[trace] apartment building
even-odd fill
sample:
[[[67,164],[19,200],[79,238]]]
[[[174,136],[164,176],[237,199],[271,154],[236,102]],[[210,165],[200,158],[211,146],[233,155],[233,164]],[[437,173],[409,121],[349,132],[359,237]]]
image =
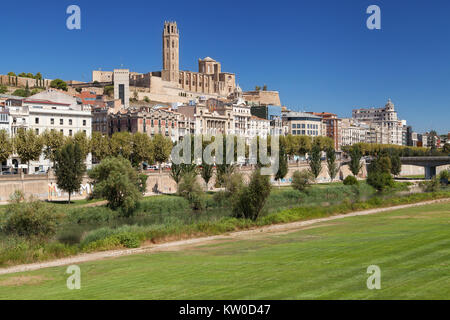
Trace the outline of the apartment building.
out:
[[[370,124],[379,127],[380,133],[380,138],[377,143],[387,144],[404,145],[406,142],[406,121],[399,120],[395,107],[390,98],[384,108],[368,108],[354,109],[352,112],[352,118],[356,120]]]
[[[287,124],[287,132],[284,134],[299,135],[303,135],[315,137],[316,136],[323,136],[325,133],[325,127],[322,122],[322,118],[318,116],[309,113],[301,112],[294,112],[290,111],[288,112],[284,112],[283,117],[283,123]]]

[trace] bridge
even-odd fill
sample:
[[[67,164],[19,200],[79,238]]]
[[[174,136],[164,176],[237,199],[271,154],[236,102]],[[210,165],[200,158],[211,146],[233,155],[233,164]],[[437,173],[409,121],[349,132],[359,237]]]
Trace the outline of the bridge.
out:
[[[425,168],[425,178],[430,179],[436,176],[436,168],[440,166],[450,165],[450,156],[424,156],[420,157],[401,157],[400,160],[403,165],[408,165],[421,166]]]

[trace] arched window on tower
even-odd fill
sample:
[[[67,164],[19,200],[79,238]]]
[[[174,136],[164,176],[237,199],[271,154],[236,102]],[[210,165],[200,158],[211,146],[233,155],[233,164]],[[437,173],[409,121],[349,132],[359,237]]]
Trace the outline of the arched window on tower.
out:
[[[174,48],[175,47],[175,43],[172,39],[172,48]]]

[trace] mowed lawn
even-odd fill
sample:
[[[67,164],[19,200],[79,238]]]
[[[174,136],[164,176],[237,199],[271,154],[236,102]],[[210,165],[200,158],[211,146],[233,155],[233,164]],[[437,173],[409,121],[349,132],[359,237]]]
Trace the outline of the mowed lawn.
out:
[[[317,224],[303,230],[282,234],[258,234],[246,240],[226,240],[177,251],[136,255],[81,264],[81,290],[68,290],[66,286],[66,267],[51,268],[25,273],[0,276],[0,298],[5,299],[450,299],[450,202],[360,217],[353,217]],[[381,290],[368,290],[366,284],[368,276],[367,269],[371,264],[381,267]]]

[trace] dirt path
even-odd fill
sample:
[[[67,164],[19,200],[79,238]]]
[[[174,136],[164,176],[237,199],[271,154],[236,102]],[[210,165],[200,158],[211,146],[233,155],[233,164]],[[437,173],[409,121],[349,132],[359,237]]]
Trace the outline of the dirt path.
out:
[[[84,254],[52,261],[23,265],[14,266],[9,268],[0,269],[0,275],[21,272],[31,271],[45,268],[76,264],[104,259],[137,254],[170,251],[174,251],[205,244],[210,244],[217,241],[246,239],[270,233],[277,234],[297,231],[317,223],[331,221],[341,219],[348,217],[361,216],[396,210],[421,206],[431,204],[450,202],[449,198],[404,205],[360,211],[351,213],[332,216],[324,218],[295,222],[284,224],[272,225],[254,229],[234,232],[220,235],[197,238],[170,242],[142,247],[134,249],[129,249],[117,250]]]

